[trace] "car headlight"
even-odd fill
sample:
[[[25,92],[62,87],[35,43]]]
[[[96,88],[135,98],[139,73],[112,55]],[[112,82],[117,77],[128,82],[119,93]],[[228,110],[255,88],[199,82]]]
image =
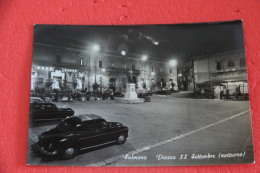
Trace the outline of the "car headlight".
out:
[[[49,143],[48,149],[49,148],[50,150],[53,145],[53,143]]]

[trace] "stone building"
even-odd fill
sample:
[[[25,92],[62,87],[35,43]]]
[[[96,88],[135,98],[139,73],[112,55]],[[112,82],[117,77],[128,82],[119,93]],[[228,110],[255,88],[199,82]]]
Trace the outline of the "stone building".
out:
[[[193,65],[192,61],[184,63],[183,63],[179,65],[178,66],[177,70],[178,76],[178,87],[180,91],[189,91],[193,92],[194,90],[194,86],[193,69]]]
[[[141,55],[137,55],[127,54],[123,55],[115,51],[92,51],[92,52],[68,46],[64,47],[59,45],[43,43],[34,43],[33,59],[31,81],[31,90],[35,90],[35,88],[45,88],[60,89],[64,88],[71,89],[77,89],[81,90],[86,88],[90,91],[94,90],[92,85],[97,84],[98,88],[108,89],[112,89],[116,91],[124,91],[130,74],[137,88],[147,87],[149,90],[162,81],[169,85],[165,87],[170,87],[170,81],[173,81],[177,85],[177,67],[170,66],[168,62],[152,60],[150,57],[146,60],[142,60]]]
[[[246,61],[244,49],[238,50],[209,55],[202,56],[194,58],[194,74],[196,89],[200,89],[202,90],[207,88],[213,90],[215,97],[219,97],[222,90],[225,94],[228,89],[229,94],[234,94],[238,89],[242,93],[248,93],[248,83],[247,76]]]

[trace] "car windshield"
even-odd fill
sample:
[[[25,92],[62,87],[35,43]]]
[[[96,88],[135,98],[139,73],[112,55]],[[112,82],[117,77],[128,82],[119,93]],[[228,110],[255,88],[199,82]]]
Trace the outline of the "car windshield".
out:
[[[76,127],[77,124],[79,124],[73,121],[71,121],[68,119],[66,120],[65,120],[59,123],[56,128],[62,131],[67,131],[74,130]]]

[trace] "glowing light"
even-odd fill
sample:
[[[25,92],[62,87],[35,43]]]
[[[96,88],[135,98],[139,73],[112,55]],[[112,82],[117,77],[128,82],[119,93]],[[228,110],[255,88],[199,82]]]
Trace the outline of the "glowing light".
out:
[[[155,72],[151,72],[151,75],[155,75]]]
[[[178,74],[179,77],[183,76],[181,75],[183,74]]]
[[[42,70],[44,70],[44,67],[41,67]]]
[[[103,67],[102,70],[102,72],[105,72],[106,71]]]
[[[92,48],[94,52],[95,51],[96,52],[100,50],[100,46],[98,44],[94,44]]]
[[[142,61],[146,61],[148,59],[147,55],[143,55],[145,56],[142,56]]]
[[[37,69],[40,69],[40,66],[37,66]]]
[[[154,45],[158,45],[160,43],[156,41],[153,42]]]
[[[170,66],[176,66],[177,65],[177,61],[174,59],[169,62]]]
[[[126,55],[126,51],[122,50],[121,53],[121,55],[125,56]]]

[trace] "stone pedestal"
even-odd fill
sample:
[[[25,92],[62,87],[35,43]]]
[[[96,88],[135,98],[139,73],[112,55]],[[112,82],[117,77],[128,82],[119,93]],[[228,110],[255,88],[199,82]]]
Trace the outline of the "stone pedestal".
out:
[[[138,99],[137,94],[135,90],[135,84],[133,83],[128,83],[130,84],[126,84],[126,88],[125,99],[130,99],[128,100],[133,99],[137,99],[137,97]]]
[[[133,104],[144,103],[145,100],[143,98],[139,98],[138,99],[137,94],[135,90],[135,84],[133,83],[130,83],[126,84],[126,90],[125,97],[121,99],[118,100],[118,102],[123,103]]]

